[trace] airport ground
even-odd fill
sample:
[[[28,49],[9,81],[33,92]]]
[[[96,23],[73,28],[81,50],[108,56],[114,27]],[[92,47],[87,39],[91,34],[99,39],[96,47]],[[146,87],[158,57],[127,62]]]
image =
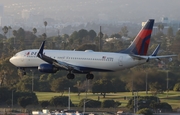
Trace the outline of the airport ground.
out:
[[[130,98],[132,98],[132,92],[121,92],[117,93],[107,93],[106,97],[104,98],[99,94],[87,93],[81,93],[79,97],[77,94],[78,93],[70,93],[70,98],[71,98],[72,103],[78,105],[81,99],[86,98],[86,94],[88,99],[98,100],[98,97],[100,97],[99,99],[100,101],[113,99],[113,100],[121,102],[121,105],[116,109],[119,110],[123,109],[127,110],[126,106]],[[170,104],[172,106],[173,110],[180,108],[180,92],[170,91],[169,92],[165,92],[160,94],[155,95],[158,97],[159,97],[161,102],[166,102]],[[56,96],[60,96],[63,94],[61,93],[44,92],[36,92],[36,94],[38,98],[39,101],[44,100],[50,100],[51,97]],[[138,96],[152,96],[152,94],[149,90],[147,95],[145,91],[141,91],[143,92],[138,92]],[[66,92],[62,95],[67,96],[69,95],[69,93],[67,92]]]
[[[118,108],[86,108],[85,111],[88,112],[108,112],[117,113],[117,111],[125,111],[125,112],[129,111],[128,108],[126,108],[128,101],[132,96],[132,92],[121,92],[117,93],[107,93],[106,97],[104,98],[99,94],[85,93],[81,93],[79,97],[77,93],[70,93],[70,97],[73,104],[78,105],[80,100],[87,97],[89,99],[98,100],[98,96],[100,97],[99,99],[100,101],[114,99],[112,100],[118,101],[122,103]],[[160,99],[161,102],[166,102],[170,104],[175,112],[176,112],[179,110],[180,106],[180,92],[169,91],[168,93],[166,92],[157,95]],[[57,96],[61,96],[62,94],[61,92],[57,93],[49,92],[36,92],[36,94],[38,98],[39,101],[46,100],[50,100],[52,97]],[[13,110],[18,111],[26,111],[26,112],[30,113],[34,110],[41,110],[43,109],[39,106],[28,106],[27,105],[26,110],[23,109],[18,106],[14,105],[14,106]],[[67,107],[47,107],[47,109],[52,110],[50,111],[57,110],[61,110],[69,108]],[[138,92],[138,96],[152,96],[152,95],[149,91],[147,95],[145,91],[141,91],[143,92]],[[82,112],[84,108],[80,107],[72,107],[69,109],[80,111]],[[11,108],[10,108],[4,107],[6,108],[0,107],[0,111],[11,110]],[[69,92],[64,92],[63,96],[69,96]]]

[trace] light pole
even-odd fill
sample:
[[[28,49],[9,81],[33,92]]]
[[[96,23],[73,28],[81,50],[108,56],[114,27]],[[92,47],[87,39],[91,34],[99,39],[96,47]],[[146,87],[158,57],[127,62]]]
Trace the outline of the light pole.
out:
[[[84,100],[83,109],[83,115],[85,114],[85,104],[91,100],[87,100],[87,102],[85,98]]]
[[[11,101],[12,106],[11,106],[13,109],[13,91],[15,90],[12,90],[12,103]]]
[[[69,87],[68,100],[68,110],[70,110],[70,87]]]
[[[89,81],[90,80],[86,79],[86,100],[87,98],[87,94],[89,86]]]
[[[29,70],[32,72],[32,93],[34,89],[34,71],[33,70]]]
[[[148,93],[147,87],[148,81],[147,82],[148,74],[146,71],[146,96]]]
[[[168,93],[169,89],[168,91],[169,83],[169,71],[167,69],[167,90],[166,97],[168,97]]]

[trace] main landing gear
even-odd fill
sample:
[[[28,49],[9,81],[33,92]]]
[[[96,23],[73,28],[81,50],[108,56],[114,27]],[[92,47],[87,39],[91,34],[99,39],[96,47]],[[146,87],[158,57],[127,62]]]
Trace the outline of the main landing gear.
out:
[[[74,79],[75,77],[75,75],[71,73],[68,73],[67,76],[68,79]]]
[[[89,72],[86,76],[87,79],[93,79],[94,77],[94,75],[90,73]]]
[[[67,78],[70,79],[74,79],[75,77],[75,75],[74,74],[70,72],[70,73],[67,74]],[[86,76],[86,79],[93,79],[94,77],[94,75],[90,73],[89,72]]]

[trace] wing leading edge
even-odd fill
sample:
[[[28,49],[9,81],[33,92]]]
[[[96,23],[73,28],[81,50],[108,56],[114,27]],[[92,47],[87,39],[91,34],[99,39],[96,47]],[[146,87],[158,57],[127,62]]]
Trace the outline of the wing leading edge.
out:
[[[55,66],[55,67],[62,68],[66,70],[73,71],[73,70],[81,72],[80,68],[71,64],[68,64],[68,63],[53,59],[53,58],[47,56],[43,53],[45,42],[46,41],[43,41],[40,48],[39,49],[39,53],[38,51],[37,57],[38,57],[44,61]]]

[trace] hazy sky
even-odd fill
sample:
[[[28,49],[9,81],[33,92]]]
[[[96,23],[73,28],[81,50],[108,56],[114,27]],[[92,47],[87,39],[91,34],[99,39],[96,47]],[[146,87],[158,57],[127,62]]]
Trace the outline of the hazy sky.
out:
[[[142,21],[146,20],[150,18],[155,18],[156,20],[160,20],[162,16],[163,17],[167,17],[171,20],[180,20],[180,15],[179,13],[180,9],[179,4],[180,6],[180,0],[0,0],[0,4],[2,4],[5,6],[4,9],[5,12],[19,12],[14,9],[20,9],[33,10],[32,6],[36,12],[37,12],[43,9],[46,13],[47,10],[47,16],[51,15],[53,18],[53,15],[60,15],[65,16],[70,18],[74,15],[79,16],[84,16],[90,18],[88,19],[94,18],[98,18],[98,14],[103,14],[108,15],[108,20],[110,20],[116,18],[120,20],[126,20],[130,21],[132,20],[139,21],[137,20]]]

